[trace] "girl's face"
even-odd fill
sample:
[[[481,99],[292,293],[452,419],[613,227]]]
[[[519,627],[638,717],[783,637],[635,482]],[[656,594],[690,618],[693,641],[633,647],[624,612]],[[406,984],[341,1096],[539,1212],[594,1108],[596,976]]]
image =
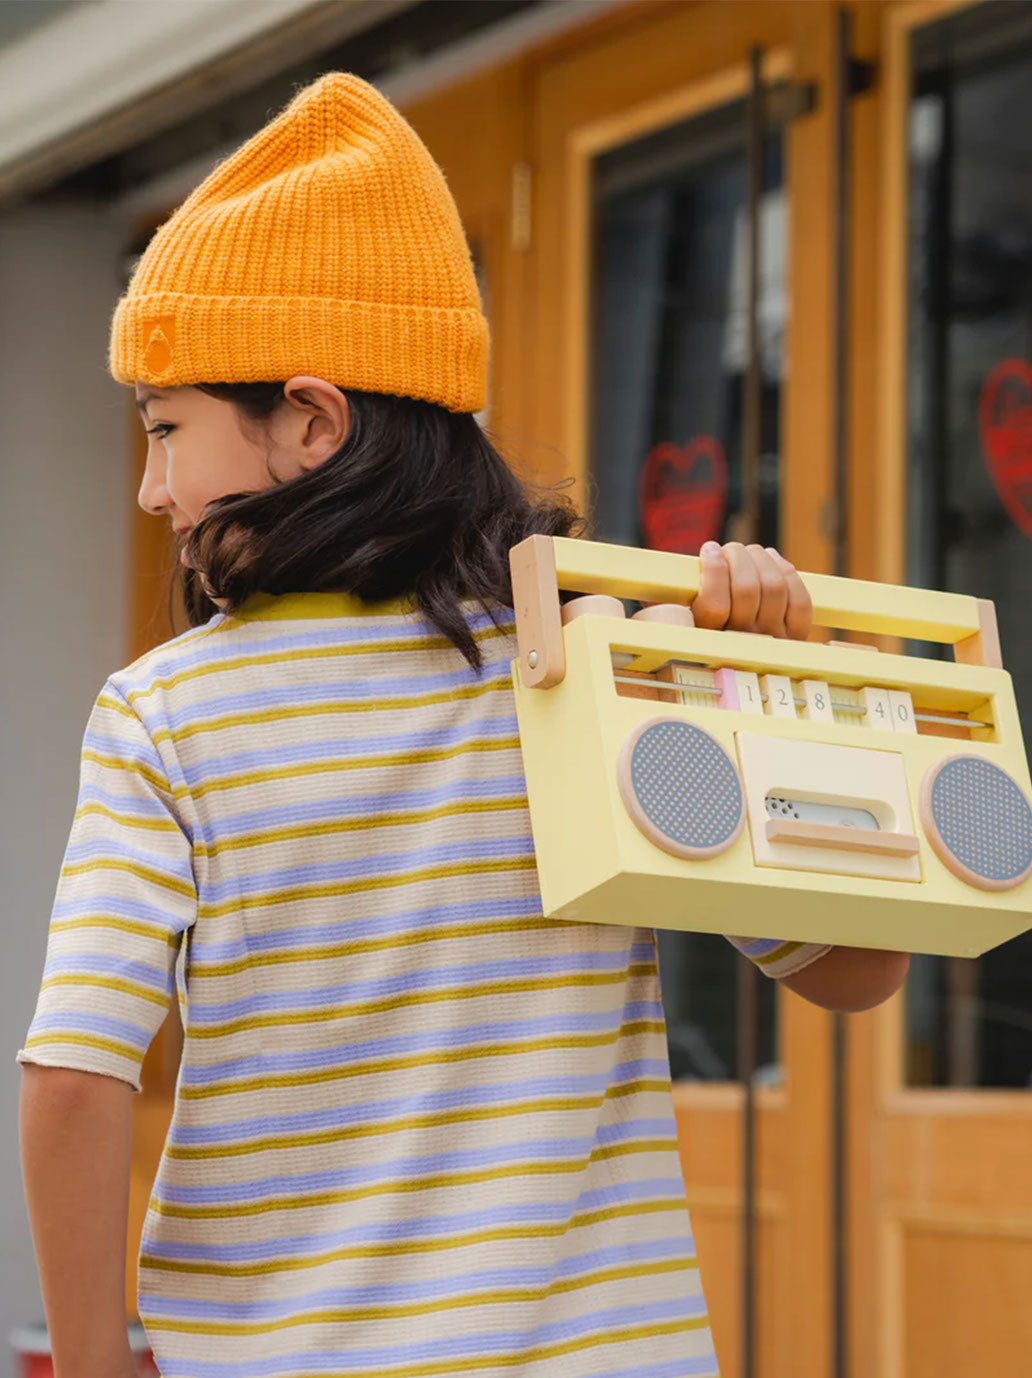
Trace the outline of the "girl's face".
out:
[[[350,406],[338,388],[317,377],[297,376],[286,383],[283,403],[263,426],[248,424],[232,402],[213,397],[191,385],[164,389],[143,383],[136,384],[136,402],[148,436],[146,465],[138,496],[139,505],[150,514],[169,517],[173,530],[183,535],[196,524],[208,502],[231,493],[261,491],[298,476],[327,459],[339,449],[350,429]]]

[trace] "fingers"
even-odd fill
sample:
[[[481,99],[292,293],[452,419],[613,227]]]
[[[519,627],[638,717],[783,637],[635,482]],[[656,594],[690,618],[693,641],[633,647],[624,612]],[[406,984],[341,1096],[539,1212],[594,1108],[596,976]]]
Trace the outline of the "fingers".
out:
[[[784,635],[792,639],[807,640],[811,629],[813,620],[813,610],[812,601],[803,581],[793,565],[778,552],[771,548],[768,553],[776,557],[783,570],[788,597],[788,602],[784,618]]]
[[[789,591],[784,567],[776,553],[757,544],[746,547],[746,552],[751,558],[756,568],[760,589],[760,604],[753,631],[779,637],[786,637],[785,620],[789,604]]]
[[[715,542],[705,542],[700,551],[700,590],[690,606],[697,626],[709,629],[722,629],[726,626],[731,608],[731,579],[729,567],[721,552],[721,547]]]
[[[794,567],[774,548],[730,542],[721,547],[715,542],[707,542],[700,552],[700,590],[691,607],[698,627],[738,630],[806,640],[812,623],[812,603],[804,584]]]

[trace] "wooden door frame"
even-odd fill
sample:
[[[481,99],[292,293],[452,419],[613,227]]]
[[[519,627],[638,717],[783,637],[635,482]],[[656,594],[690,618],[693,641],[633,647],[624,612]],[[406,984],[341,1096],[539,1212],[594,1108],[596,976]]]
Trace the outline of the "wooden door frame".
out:
[[[1022,1204],[1025,1218],[1004,1222],[989,1209],[946,1210],[931,1200],[916,1208],[908,1175],[918,1133],[932,1142],[947,1137],[956,1145],[958,1162],[974,1152],[979,1136],[1024,1123],[1032,1137],[1032,1099],[1027,1092],[906,1088],[904,1069],[906,999],[902,993],[877,1009],[850,1021],[848,1073],[849,1250],[849,1372],[858,1376],[876,1373],[881,1378],[906,1378],[906,1233],[909,1228],[1032,1240],[1032,1192]],[[917,29],[976,5],[979,0],[888,0],[868,19],[868,40],[877,51],[880,69],[876,106],[858,141],[853,165],[855,223],[876,226],[867,244],[858,244],[850,291],[856,307],[850,384],[852,456],[864,455],[863,483],[856,461],[851,467],[853,576],[898,584],[905,579],[906,529],[908,273],[908,124],[912,38]]]

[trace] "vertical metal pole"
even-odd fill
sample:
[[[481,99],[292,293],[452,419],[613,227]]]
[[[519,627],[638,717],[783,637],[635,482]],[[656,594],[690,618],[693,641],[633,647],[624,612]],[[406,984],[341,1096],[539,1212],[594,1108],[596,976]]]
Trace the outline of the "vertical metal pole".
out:
[[[763,49],[755,46],[750,52],[750,89],[748,102],[747,187],[747,239],[748,243],[747,312],[747,364],[744,393],[742,462],[743,466],[742,539],[744,543],[757,541],[759,531],[759,462],[762,439],[762,345],[759,326],[762,258],[761,225],[765,144],[765,116],[762,66]]]
[[[837,41],[834,113],[834,286],[835,296],[834,413],[835,531],[834,572],[842,577],[848,573],[848,390],[849,194],[849,102],[851,94],[851,14],[840,8],[837,15]],[[835,1378],[845,1378],[848,1358],[847,1231],[847,1026],[843,1014],[833,1014],[831,1110],[832,1191],[832,1371]]]
[[[750,53],[750,91],[748,104],[747,201],[748,278],[747,283],[747,362],[743,414],[743,499],[737,538],[747,543],[757,540],[759,524],[759,463],[762,409],[762,348],[759,330],[761,227],[765,133],[762,66],[763,50],[755,46]],[[758,1058],[758,1014],[760,974],[752,962],[740,957],[738,971],[738,1074],[743,1087],[742,1206],[742,1258],[741,1281],[742,1331],[742,1378],[756,1378],[756,1284],[755,1193],[756,1141],[755,1074]]]
[[[758,1021],[758,980],[763,979],[753,962],[739,955],[737,988],[738,1006],[737,1030],[738,1036],[738,1072],[744,1091],[742,1155],[741,1301],[742,1317],[742,1378],[755,1378],[756,1364],[755,1330],[756,1302],[755,1191],[756,1140],[755,1080]]]

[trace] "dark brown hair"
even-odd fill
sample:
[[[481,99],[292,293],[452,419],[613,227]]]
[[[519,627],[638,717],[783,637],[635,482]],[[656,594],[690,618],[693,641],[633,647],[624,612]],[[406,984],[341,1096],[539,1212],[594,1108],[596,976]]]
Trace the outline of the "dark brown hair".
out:
[[[189,561],[202,569],[213,596],[227,601],[224,611],[231,614],[254,592],[344,591],[371,602],[410,595],[424,615],[478,669],[483,662],[459,605],[459,599],[475,599],[497,625],[497,612],[513,605],[508,558],[509,548],[531,534],[578,535],[584,526],[569,498],[553,489],[536,496],[515,476],[474,417],[424,401],[348,390],[353,423],[345,442],[334,455],[314,469],[261,491],[226,495],[209,503],[188,537]],[[262,424],[283,401],[284,383],[195,384],[199,390],[236,406],[245,422]],[[170,607],[179,578],[190,627],[202,625],[220,610],[207,593],[196,570],[179,565],[170,590]]]

